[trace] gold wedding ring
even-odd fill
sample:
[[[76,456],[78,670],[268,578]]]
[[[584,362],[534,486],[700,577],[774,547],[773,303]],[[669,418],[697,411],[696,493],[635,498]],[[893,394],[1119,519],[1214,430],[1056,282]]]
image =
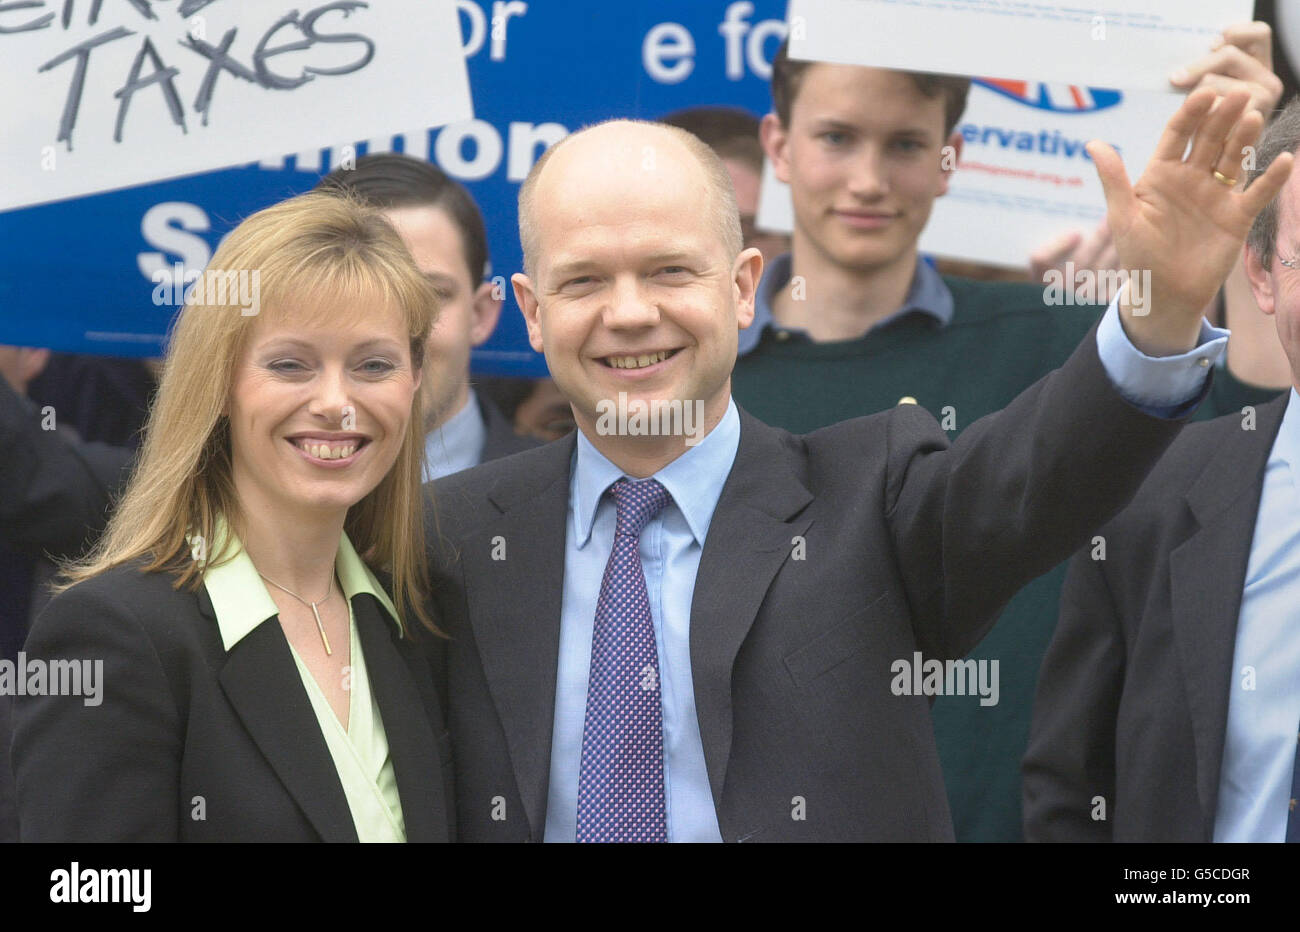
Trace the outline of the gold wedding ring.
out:
[[[1228,187],[1233,187],[1237,184],[1238,180],[1237,178],[1229,178],[1216,169],[1213,172],[1214,179]]]

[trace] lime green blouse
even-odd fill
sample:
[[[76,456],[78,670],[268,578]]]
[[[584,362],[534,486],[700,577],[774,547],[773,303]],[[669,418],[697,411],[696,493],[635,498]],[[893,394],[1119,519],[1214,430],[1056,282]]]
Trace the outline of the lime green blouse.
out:
[[[384,727],[371,687],[352,609],[352,599],[361,592],[372,593],[396,625],[398,615],[390,599],[343,533],[336,558],[337,575],[349,607],[349,625],[351,652],[348,723],[345,730],[297,651],[290,647],[302,682],[337,771],[352,816],[358,839],[363,842],[402,842],[406,840],[404,819]],[[233,559],[205,569],[203,579],[217,617],[219,631],[226,651],[279,611],[252,562],[231,531],[223,525],[218,528],[218,538],[229,533],[237,552]],[[213,553],[220,553],[220,540],[214,542]]]

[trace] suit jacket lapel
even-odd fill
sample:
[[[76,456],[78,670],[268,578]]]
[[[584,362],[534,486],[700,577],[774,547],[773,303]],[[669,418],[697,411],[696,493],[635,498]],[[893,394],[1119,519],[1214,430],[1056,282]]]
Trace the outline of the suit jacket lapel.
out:
[[[1184,497],[1198,527],[1171,555],[1171,604],[1175,637],[1191,714],[1197,764],[1197,789],[1202,808],[1205,841],[1212,839],[1231,685],[1236,631],[1262,484],[1263,472],[1286,406],[1285,396],[1258,409],[1256,429],[1222,444]]]
[[[483,671],[501,720],[522,801],[536,838],[544,831],[558,664],[571,459],[576,441],[573,436],[545,447],[545,463],[508,486],[495,488],[489,497],[501,514],[460,542],[469,613]],[[494,538],[500,536],[506,548],[504,560],[493,559]]]
[[[358,841],[349,807],[331,757],[277,617],[266,620],[231,648],[219,673],[220,685],[248,732],[285,787],[325,842]],[[200,608],[215,621],[215,615],[205,589],[200,592]]]
[[[737,653],[751,627],[773,578],[793,550],[793,536],[805,534],[812,519],[797,516],[813,498],[794,468],[794,457],[782,442],[781,434],[741,410],[741,433],[736,458],[711,521],[697,573],[691,611],[690,646],[696,708],[713,797],[721,817],[722,788],[732,740],[732,668]]]
[[[398,789],[408,842],[447,841],[448,833],[441,763],[436,750],[436,738],[421,696],[412,679],[413,674],[394,639],[396,629],[374,597],[363,592],[354,602],[354,612],[368,678],[382,719]]]

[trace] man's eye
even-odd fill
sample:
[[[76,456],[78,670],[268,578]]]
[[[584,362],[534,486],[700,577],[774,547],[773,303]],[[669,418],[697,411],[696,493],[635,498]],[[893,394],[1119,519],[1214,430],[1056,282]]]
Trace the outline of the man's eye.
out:
[[[585,286],[591,284],[595,279],[591,276],[580,276],[566,281],[563,287]]]
[[[825,132],[821,136],[822,140],[831,145],[839,145],[847,141],[847,134],[843,132],[834,130]]]
[[[660,270],[664,274],[676,276],[686,274],[690,271],[682,266],[667,266]]]
[[[924,143],[918,140],[912,139],[904,139],[902,140],[896,140],[894,144],[895,148],[899,151],[909,154],[917,152],[924,148]]]

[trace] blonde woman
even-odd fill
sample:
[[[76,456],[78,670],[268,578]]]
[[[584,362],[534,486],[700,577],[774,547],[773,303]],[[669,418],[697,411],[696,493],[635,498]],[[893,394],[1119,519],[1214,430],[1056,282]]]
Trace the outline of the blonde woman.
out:
[[[423,444],[419,391],[423,350],[438,300],[393,229],[379,213],[342,197],[310,193],[250,216],[225,239],[178,321],[136,471],[95,553],[68,571],[64,588],[35,623],[22,658],[29,680],[43,669],[45,688],[16,699],[13,755],[20,837],[36,841],[447,841],[452,807],[448,745],[435,685],[413,638],[424,617],[426,581],[419,487]]]

